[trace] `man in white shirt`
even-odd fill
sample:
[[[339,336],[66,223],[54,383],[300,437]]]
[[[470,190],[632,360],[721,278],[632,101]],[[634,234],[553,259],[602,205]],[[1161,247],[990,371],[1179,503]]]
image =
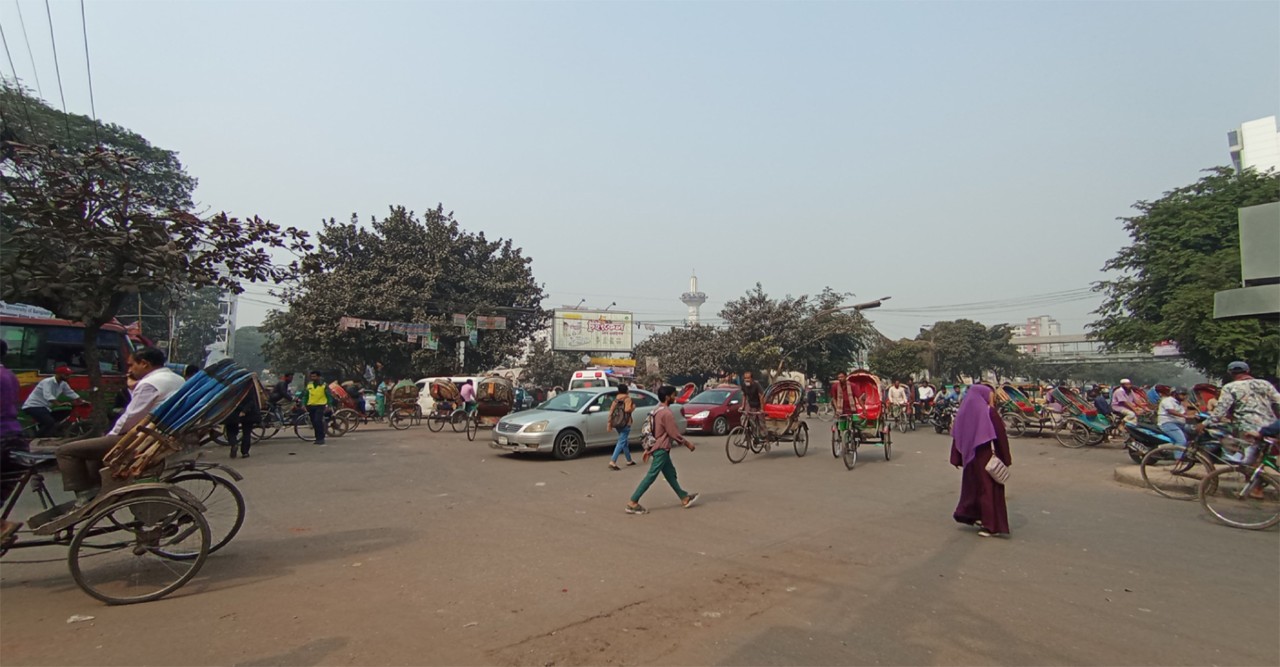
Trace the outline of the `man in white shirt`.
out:
[[[1136,403],[1134,396],[1135,389],[1132,386],[1130,380],[1126,378],[1121,380],[1121,386],[1115,390],[1112,396],[1112,406],[1113,412],[1120,414],[1125,422],[1132,424],[1137,424]]]
[[[63,478],[64,490],[76,492],[77,500],[84,503],[92,499],[101,485],[100,472],[103,459],[121,437],[136,425],[148,414],[181,387],[184,380],[165,366],[165,353],[155,348],[145,347],[133,352],[129,362],[129,375],[137,381],[129,405],[106,436],[66,444],[57,448],[57,462]]]
[[[888,389],[888,399],[891,409],[891,413],[895,418],[901,415],[905,415],[908,403],[908,393],[907,388],[901,385],[900,381],[895,379],[892,386]]]
[[[35,387],[22,406],[22,410],[40,425],[36,437],[51,437],[57,424],[52,411],[62,396],[70,397],[75,405],[82,403],[79,395],[68,385],[67,380],[74,373],[70,367],[64,365],[56,368],[53,376],[42,379]]]

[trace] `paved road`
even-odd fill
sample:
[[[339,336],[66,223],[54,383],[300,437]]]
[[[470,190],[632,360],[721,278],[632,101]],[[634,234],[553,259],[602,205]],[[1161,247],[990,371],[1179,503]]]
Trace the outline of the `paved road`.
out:
[[[0,571],[0,644],[6,665],[194,665],[471,664],[552,665],[599,664],[1280,664],[1275,632],[1280,625],[1280,534],[1236,530],[1214,524],[1195,504],[1171,501],[1111,480],[1121,450],[1066,450],[1049,441],[1016,440],[1009,498],[1013,539],[984,539],[950,521],[960,475],[947,464],[948,439],[928,431],[899,436],[891,463],[868,451],[851,473],[830,456],[823,424],[815,423],[815,441],[804,459],[787,449],[729,464],[720,439],[698,439],[699,451],[675,453],[683,484],[705,495],[696,507],[684,511],[661,481],[646,498],[649,516],[628,516],[621,511],[642,467],[608,472],[604,453],[569,462],[503,455],[459,435],[368,429],[319,449],[280,437],[238,465],[251,512],[241,536],[207,563],[199,578],[168,600],[126,607],[101,606],[73,586],[64,563],[14,564],[12,559],[61,558],[59,551],[12,551]],[[67,624],[72,614],[93,615],[93,621]]]

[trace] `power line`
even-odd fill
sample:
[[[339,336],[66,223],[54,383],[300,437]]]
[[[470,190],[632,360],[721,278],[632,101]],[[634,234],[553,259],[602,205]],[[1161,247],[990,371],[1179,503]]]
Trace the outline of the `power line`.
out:
[[[60,73],[60,69],[59,60],[57,55],[56,44],[49,0],[45,0],[47,18],[49,23],[51,42],[55,65],[55,69],[62,108],[64,115],[64,121],[68,135],[68,139],[70,139],[70,132],[69,117],[67,110]]]
[[[10,67],[13,72],[15,84],[14,92],[18,97],[21,102],[24,114],[30,127],[34,133],[34,126],[29,109],[26,103],[26,98],[21,89],[16,71],[3,29],[2,24],[0,24],[0,41],[3,45],[4,51]]]
[[[43,94],[42,89],[38,75],[38,69],[36,66],[29,38],[25,27],[25,23],[21,9],[19,0],[14,0],[24,40],[35,79],[38,94],[43,98]]]
[[[94,129],[95,139],[97,143],[102,144],[98,135],[96,108],[94,97],[92,77],[90,62],[89,47],[87,37],[87,26],[85,18],[85,7],[84,0],[80,0],[80,6],[82,22],[82,31],[85,55],[91,113],[94,123]]]

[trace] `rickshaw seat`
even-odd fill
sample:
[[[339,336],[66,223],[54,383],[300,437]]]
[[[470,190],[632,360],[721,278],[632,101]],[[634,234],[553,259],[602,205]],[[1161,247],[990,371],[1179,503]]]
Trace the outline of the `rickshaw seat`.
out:
[[[34,452],[19,450],[10,450],[7,454],[8,458],[14,463],[16,467],[27,469],[34,469],[51,468],[56,467],[56,454],[53,452]]]
[[[799,409],[799,405],[775,404],[767,404],[763,406],[763,414],[767,419],[782,420],[790,419],[793,414]]]

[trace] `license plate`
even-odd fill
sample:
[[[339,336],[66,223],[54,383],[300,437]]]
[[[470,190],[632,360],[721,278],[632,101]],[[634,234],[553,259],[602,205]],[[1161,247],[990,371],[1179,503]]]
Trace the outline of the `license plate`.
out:
[[[503,436],[498,436],[497,441],[499,445],[507,445],[509,441],[507,437]]]

